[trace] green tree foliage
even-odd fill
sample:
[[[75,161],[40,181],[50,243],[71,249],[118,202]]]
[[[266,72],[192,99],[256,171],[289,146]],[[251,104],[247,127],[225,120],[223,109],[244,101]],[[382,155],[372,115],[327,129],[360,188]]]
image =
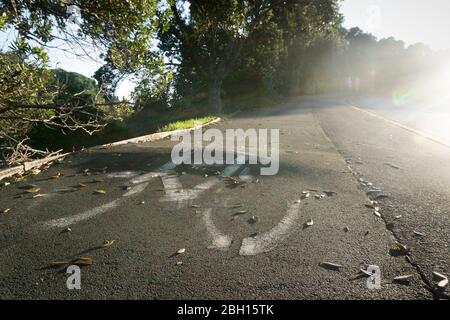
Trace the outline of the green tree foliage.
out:
[[[335,41],[339,36],[341,17],[338,11],[338,1],[330,0],[313,1],[309,0],[294,1],[264,0],[225,1],[178,0],[169,2],[162,16],[166,19],[160,24],[159,37],[161,43],[159,48],[170,61],[175,61],[179,63],[174,81],[175,96],[197,95],[200,91],[206,94],[211,111],[220,113],[222,108],[222,91],[225,82],[230,89],[251,83],[259,84],[259,88],[282,93],[298,93],[301,70],[305,61],[302,56],[320,38]]]
[[[12,162],[24,160],[35,155],[41,155],[45,153],[30,147],[26,142],[29,136],[36,132],[35,128],[54,128],[61,138],[61,132],[68,131],[83,130],[90,133],[97,131],[103,127],[102,120],[108,115],[101,110],[102,102],[101,92],[94,81],[74,73],[68,73],[62,70],[50,70],[47,65],[47,56],[41,47],[30,48],[26,42],[16,42],[21,48],[16,47],[5,53],[0,53],[0,124],[0,146],[3,152],[3,158],[8,159]]]
[[[0,52],[0,140],[10,148],[10,143],[17,143],[20,138],[27,132],[34,122],[40,121],[44,121],[54,116],[54,109],[41,107],[46,105],[54,99],[55,91],[48,85],[51,81],[51,72],[46,68],[48,59],[46,53],[37,48],[27,48],[27,42],[18,42],[15,50],[6,53]],[[30,108],[27,106],[37,106]]]
[[[245,95],[280,97],[334,92],[352,94],[387,94],[408,95],[414,83],[411,79],[430,79],[437,70],[435,61],[445,59],[421,44],[406,47],[405,43],[391,38],[379,40],[372,35],[357,28],[346,30],[341,26],[343,18],[339,11],[340,0],[136,0],[123,1],[103,0],[75,0],[69,3],[79,9],[78,26],[69,25],[68,1],[40,0],[1,1],[0,29],[14,28],[20,35],[10,51],[1,53],[0,80],[0,120],[3,126],[0,132],[3,138],[17,144],[35,127],[34,132],[44,132],[42,128],[52,127],[64,132],[79,129],[91,133],[104,127],[102,121],[122,119],[132,112],[128,105],[118,101],[115,93],[118,85],[124,78],[131,78],[138,84],[132,96],[136,105],[143,113],[135,115],[134,120],[167,110],[181,114],[188,113],[179,106],[192,106],[198,109],[207,108],[210,113],[222,113],[222,100]],[[72,53],[89,56],[98,51],[105,63],[94,75],[97,82],[73,73],[47,70],[45,48],[51,46],[52,40],[63,41]]]
[[[14,0],[10,1],[1,1],[0,6],[0,11],[3,12],[4,27],[10,26],[16,29],[22,38],[35,41],[41,44],[46,44],[57,38],[71,44],[84,46],[88,44],[97,46],[106,51],[108,58],[112,60],[116,67],[125,69],[142,62],[146,57],[146,47],[153,34],[156,5],[156,1],[146,0],[115,1],[110,0]],[[77,18],[78,28],[73,27],[74,20],[70,19],[77,10],[81,16]]]
[[[12,161],[22,160],[40,151],[29,148],[29,153],[25,142],[29,131],[36,125],[59,128],[63,131],[82,130],[88,133],[93,133],[103,128],[102,118],[109,116],[121,116],[129,111],[128,106],[122,109],[114,108],[112,112],[107,110],[107,105],[124,106],[111,95],[112,87],[105,96],[102,92],[106,86],[106,82],[101,80],[99,89],[93,82],[78,75],[65,73],[61,70],[51,71],[47,65],[46,48],[53,47],[53,39],[66,45],[62,49],[76,55],[93,56],[97,49],[117,73],[125,73],[147,63],[147,46],[153,36],[156,1],[142,0],[119,1],[103,0],[56,1],[50,0],[13,0],[0,2],[0,31],[12,28],[19,34],[10,51],[1,53],[0,80],[1,97],[0,102],[0,120],[2,124],[0,136],[6,155],[13,154]],[[24,150],[15,150],[15,145]]]

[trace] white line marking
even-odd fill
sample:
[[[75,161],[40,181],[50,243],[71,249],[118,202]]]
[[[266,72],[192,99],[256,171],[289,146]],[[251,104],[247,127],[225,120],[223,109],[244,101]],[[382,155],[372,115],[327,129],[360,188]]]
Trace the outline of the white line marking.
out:
[[[166,202],[179,201],[188,200],[190,197],[190,192],[186,192],[183,188],[178,176],[170,173],[160,174],[160,176],[165,192],[165,196],[159,202]]]
[[[197,198],[204,192],[210,189],[219,183],[216,177],[213,181],[213,178],[203,183],[197,185],[191,189],[183,189],[183,188],[178,176],[169,173],[165,173],[160,175],[165,191],[165,196],[158,201],[163,202],[172,202],[179,201],[179,202],[192,200]],[[241,167],[241,165],[231,165],[226,167],[220,177],[226,177],[235,174]]]
[[[203,220],[206,226],[208,232],[212,239],[212,245],[208,246],[208,249],[221,250],[223,251],[228,250],[232,242],[232,238],[221,233],[218,229],[214,224],[212,218],[212,209],[208,209],[204,210],[203,216]]]
[[[44,229],[60,228],[64,228],[76,223],[89,219],[106,212],[113,209],[117,207],[119,203],[119,199],[113,201],[85,212],[77,215],[48,221],[43,224]]]
[[[251,256],[270,251],[276,247],[280,241],[286,238],[290,230],[294,226],[299,214],[300,203],[296,203],[289,205],[287,212],[284,218],[280,221],[278,225],[273,228],[269,231],[259,236],[252,238],[247,238],[243,239],[239,254],[245,256]]]
[[[132,196],[139,193],[143,192],[145,189],[149,184],[148,182],[146,183],[140,184],[132,187],[128,192],[123,195],[123,197],[127,197]]]
[[[203,191],[205,191],[211,188],[220,182],[217,180],[212,180],[212,179],[200,184],[199,184],[194,187],[194,190]]]
[[[248,167],[247,167],[243,169],[240,174],[239,177],[242,181],[249,183],[252,182],[253,179],[251,175],[251,169]]]
[[[192,189],[182,189],[181,183],[178,185],[179,181],[175,181],[164,179],[163,182],[166,194],[165,197],[161,198],[160,202],[186,201],[196,199],[202,193],[208,190],[218,184],[220,182],[217,180],[210,180],[200,184],[196,186]]]
[[[241,165],[228,165],[224,170],[221,175],[223,177],[228,177],[232,175],[236,172],[241,168]]]
[[[142,183],[147,182],[157,177],[159,177],[160,174],[158,173],[152,172],[150,173],[144,174],[135,178],[130,181],[132,185],[133,184],[138,184]]]
[[[242,166],[242,164],[235,164],[231,165],[228,165],[224,170],[221,175],[223,177],[227,177],[231,176],[237,172]],[[234,160],[238,163],[241,162],[245,162],[246,158],[247,157],[243,154],[239,154],[237,158]]]
[[[134,171],[125,171],[123,172],[117,172],[111,173],[107,175],[107,178],[132,178],[140,175],[140,172]]]
[[[450,144],[449,144],[442,140],[430,134],[411,128],[405,125],[393,120],[389,119],[377,114],[372,112],[355,106],[350,106],[354,109],[362,112],[367,114],[371,116],[385,121],[403,129],[410,132],[437,143],[446,147],[450,147]]]
[[[60,228],[64,228],[73,224],[92,218],[96,216],[104,213],[117,207],[120,203],[121,199],[120,198],[108,203],[103,205],[76,215],[52,220],[43,223],[38,225],[45,229]],[[150,174],[145,174],[131,181],[131,183],[138,184],[121,197],[129,197],[140,193],[144,191],[147,186],[149,185],[148,181],[155,177],[155,173],[148,173]],[[174,168],[176,166],[171,162],[164,164],[160,169],[160,171],[166,171],[170,168]],[[156,174],[158,177],[161,173]]]
[[[161,172],[152,172],[138,176],[134,179],[130,180],[132,184],[139,184],[145,182],[147,182],[166,173],[170,170],[173,170],[176,166],[173,162],[169,162],[160,167],[159,170]]]
[[[159,171],[162,172],[167,172],[167,171],[175,169],[178,166],[171,161],[169,162],[168,162],[161,167],[160,167]]]

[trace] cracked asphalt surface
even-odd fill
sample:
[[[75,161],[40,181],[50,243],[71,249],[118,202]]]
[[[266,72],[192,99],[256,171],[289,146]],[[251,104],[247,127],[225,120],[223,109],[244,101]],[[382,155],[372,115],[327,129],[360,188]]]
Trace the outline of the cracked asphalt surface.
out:
[[[175,143],[167,139],[151,143],[133,144],[104,149],[99,148],[76,153],[39,174],[3,187],[0,192],[0,209],[12,208],[0,216],[0,298],[5,299],[422,299],[447,298],[448,292],[437,290],[432,271],[449,275],[449,239],[450,149],[360,111],[333,97],[304,97],[275,108],[242,113],[213,127],[223,130],[233,128],[280,128],[280,170],[276,176],[259,176],[258,166],[249,166],[251,175],[245,184],[235,186],[229,179],[218,176],[224,167],[179,166],[164,176],[159,169],[169,162],[171,150]],[[93,258],[93,264],[81,268],[81,290],[67,290],[65,267],[51,265],[51,261],[72,259],[83,256]],[[264,251],[254,255],[240,255],[243,239],[261,239],[280,224],[275,235],[264,243]],[[381,270],[381,290],[369,290],[358,270],[377,264]],[[376,188],[389,197],[379,200],[381,218],[365,205],[371,203],[367,191]],[[130,196],[123,196],[138,185],[129,184],[135,174],[151,176],[141,190]],[[197,198],[173,202],[187,190],[199,190]],[[44,197],[35,198],[23,188],[31,184],[38,186]],[[295,212],[287,219],[288,212],[307,189],[311,197],[302,200]],[[394,277],[413,275],[408,285],[393,282]],[[321,266],[322,261],[342,265],[341,270],[330,270]],[[396,241],[408,245],[409,253],[399,252]],[[332,192],[326,198],[316,199],[315,193]],[[116,240],[109,248],[101,246],[104,240]],[[313,219],[314,226],[304,227],[308,219]],[[73,187],[77,187],[75,192],[60,192]],[[97,189],[105,190],[107,194],[94,194]],[[60,179],[46,179],[60,173]],[[231,238],[229,247],[222,237]],[[242,167],[234,173],[238,180]],[[208,188],[194,189],[206,183]],[[413,231],[425,233],[419,238]],[[181,254],[175,254],[181,248],[187,249]]]

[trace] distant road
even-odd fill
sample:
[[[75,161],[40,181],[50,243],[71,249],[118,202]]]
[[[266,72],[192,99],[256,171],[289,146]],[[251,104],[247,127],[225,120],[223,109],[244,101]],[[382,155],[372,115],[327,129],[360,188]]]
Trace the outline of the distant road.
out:
[[[400,104],[393,103],[393,99],[381,97],[370,97],[360,98],[362,97],[349,99],[355,106],[366,109],[379,115],[398,122],[413,129],[417,130],[450,146],[450,99],[443,99],[442,101],[431,103],[404,102]]]
[[[133,144],[75,154],[42,174],[2,188],[0,192],[0,209],[11,208],[9,213],[0,215],[0,298],[44,299],[108,299],[112,298],[175,299],[429,299],[448,296],[448,291],[438,292],[433,270],[450,276],[449,247],[450,149],[395,125],[388,120],[398,120],[383,106],[364,107],[387,118],[376,117],[332,97],[305,97],[276,108],[244,113],[217,125],[217,129],[238,128],[280,128],[280,170],[277,176],[259,176],[259,167],[240,165],[223,167],[191,166],[174,166],[169,159],[174,142],[168,140],[139,144]],[[82,268],[82,290],[69,291],[66,287],[67,276],[63,267],[50,267],[53,261],[71,261],[78,257],[91,257],[94,264]],[[381,268],[381,290],[369,290],[360,269],[375,264]],[[45,196],[33,199],[33,193],[23,193],[30,184],[36,185]],[[394,277],[411,275],[409,285],[393,282]],[[379,200],[377,213],[367,206],[375,198]],[[238,185],[226,177],[231,175],[243,182]],[[337,271],[327,263],[340,265]],[[402,251],[396,241],[407,247]],[[61,172],[62,178],[51,179]]]

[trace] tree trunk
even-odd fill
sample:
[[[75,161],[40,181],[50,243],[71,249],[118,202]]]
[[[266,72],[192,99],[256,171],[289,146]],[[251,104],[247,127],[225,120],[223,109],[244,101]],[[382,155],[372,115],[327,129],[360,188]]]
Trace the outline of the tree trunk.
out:
[[[216,80],[214,80],[210,85],[208,93],[209,107],[212,113],[215,114],[221,114],[222,112],[222,101],[221,97],[222,85],[222,81]]]

